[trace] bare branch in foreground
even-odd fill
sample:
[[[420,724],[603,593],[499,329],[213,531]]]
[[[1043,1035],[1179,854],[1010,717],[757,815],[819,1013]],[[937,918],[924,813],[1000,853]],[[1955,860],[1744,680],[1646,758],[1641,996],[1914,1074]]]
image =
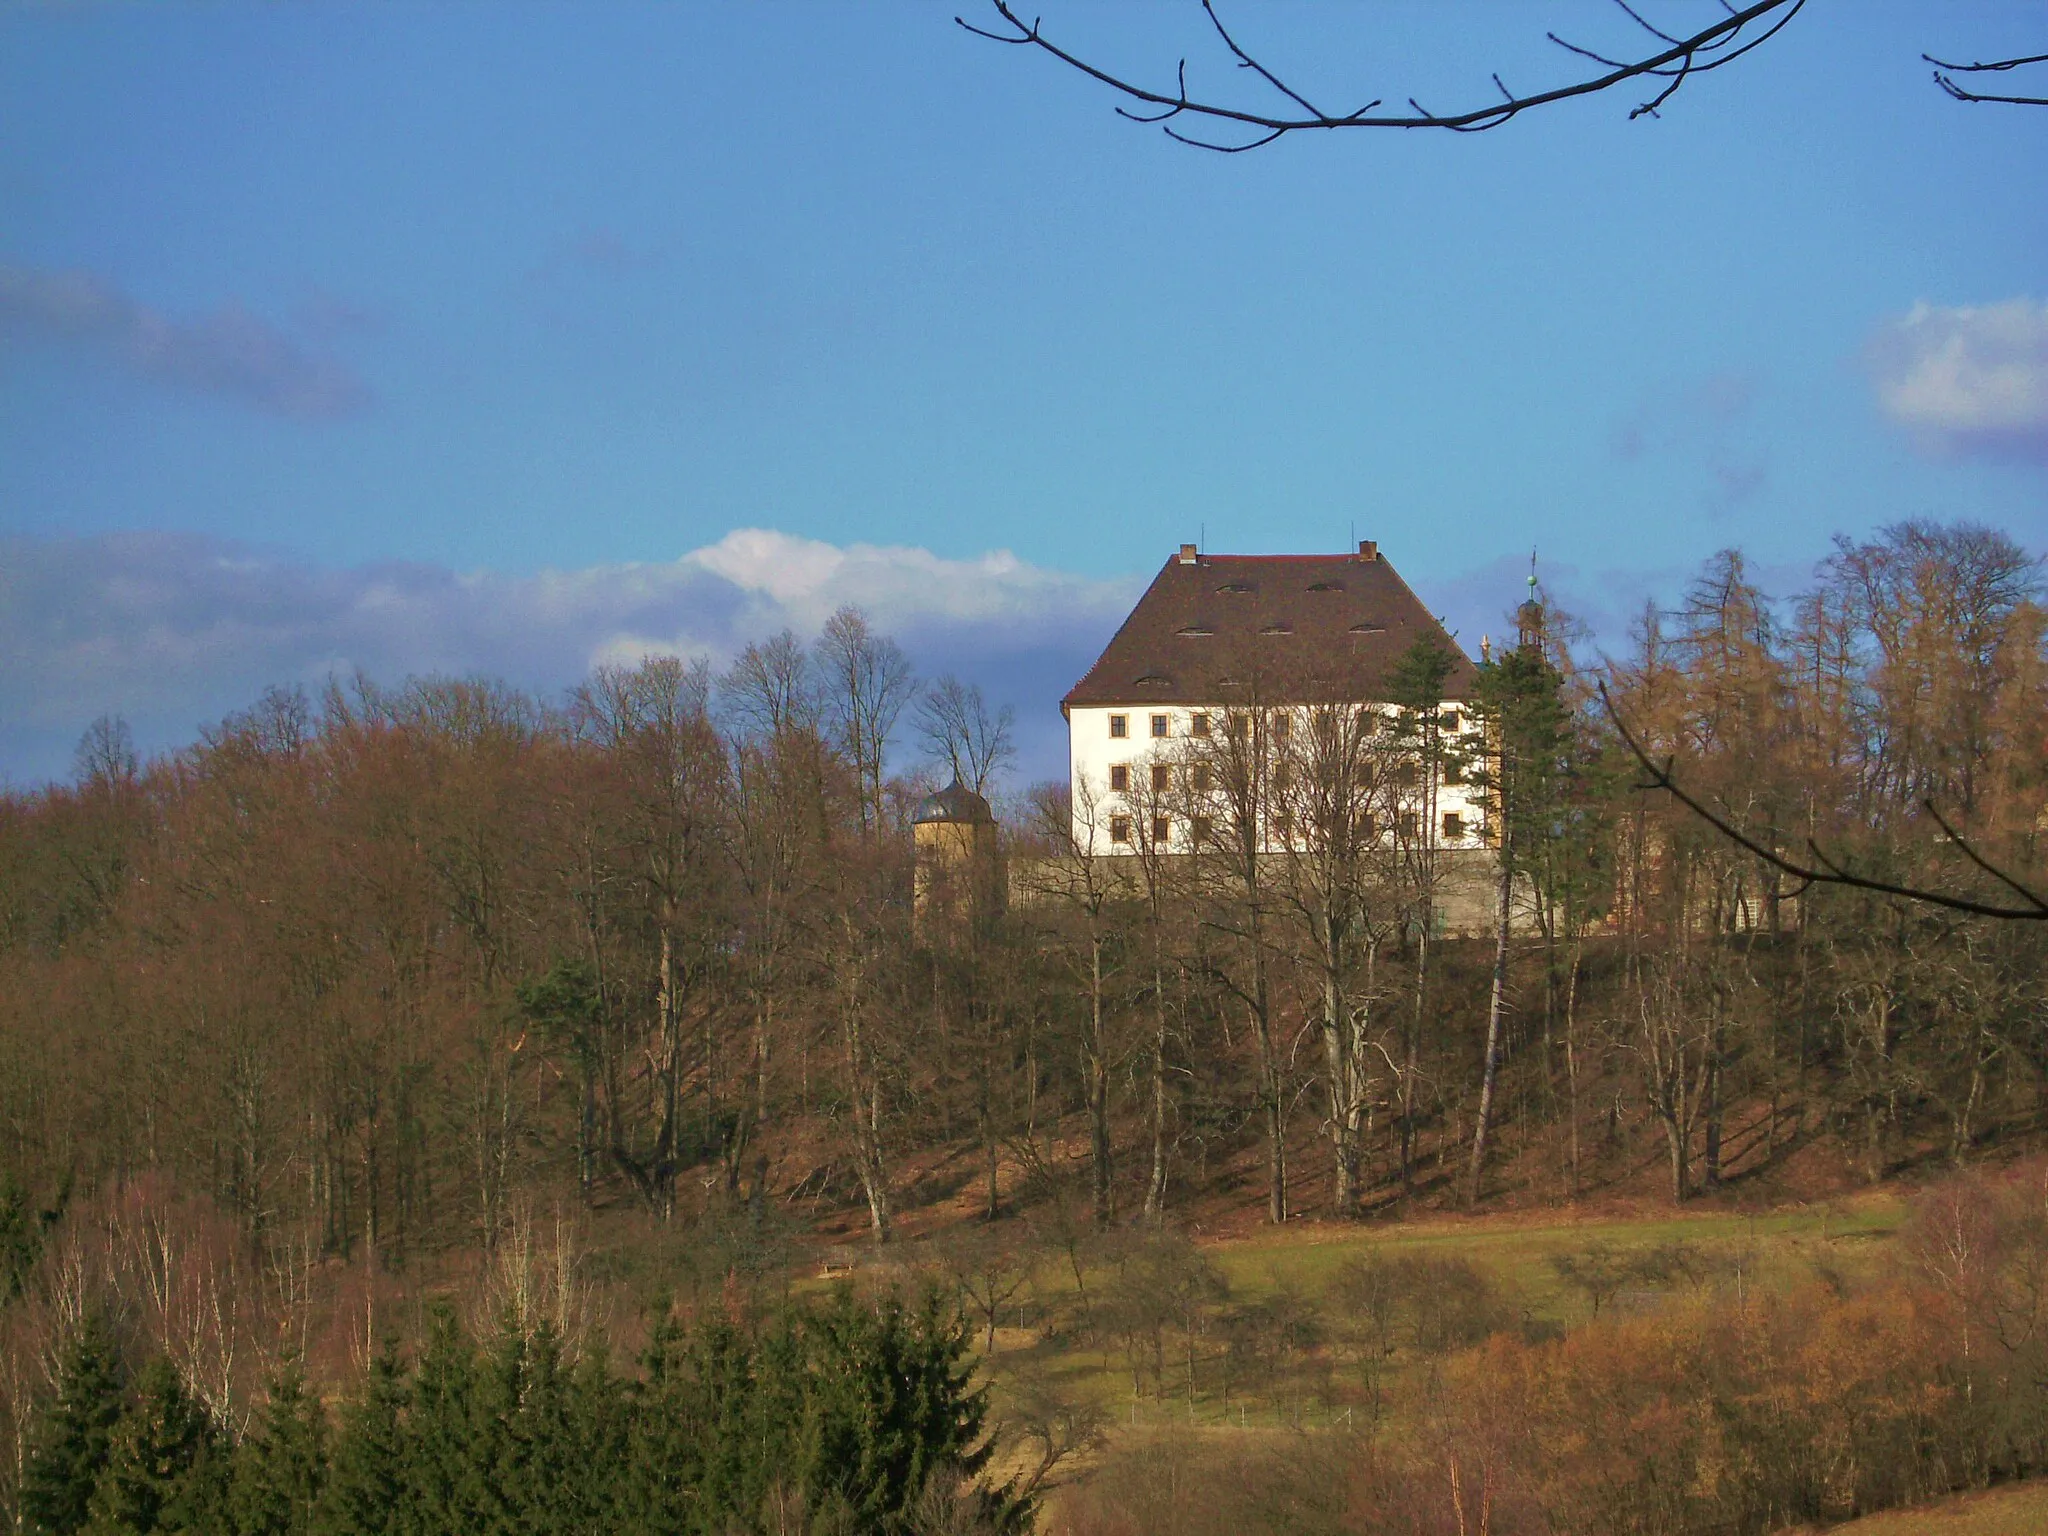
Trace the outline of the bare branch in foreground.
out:
[[[1547,33],[1549,40],[1568,52],[1604,67],[1605,73],[1546,91],[1518,97],[1494,74],[1502,100],[1455,112],[1432,112],[1410,96],[1407,112],[1378,113],[1380,98],[1340,115],[1323,110],[1240,45],[1224,25],[1211,0],[1202,0],[1204,12],[1237,68],[1251,71],[1305,116],[1195,100],[1187,92],[1185,58],[1179,64],[1173,93],[1149,89],[1094,65],[1045,37],[1038,18],[1027,24],[1007,0],[989,0],[1007,30],[991,30],[955,16],[962,29],[993,41],[1036,49],[1143,106],[1140,111],[1119,105],[1118,114],[1139,123],[1156,124],[1178,142],[1221,153],[1243,153],[1296,131],[1348,128],[1437,129],[1469,133],[1493,129],[1532,108],[1599,93],[1636,79],[1668,82],[1630,112],[1631,119],[1655,113],[1688,78],[1725,66],[1774,36],[1803,8],[1806,0],[1753,0],[1688,38],[1662,32],[1622,0],[1615,2],[1630,19],[1666,47],[1640,59],[1616,59]],[[1242,142],[1224,142],[1179,131],[1173,122],[1181,117],[1244,131]]]
[[[2001,73],[2028,66],[2048,63],[2048,54],[2044,54],[1965,64],[1948,62],[1923,53],[1923,60],[1935,66],[1934,81],[1952,99],[1963,102],[2048,106],[2048,97],[1995,94],[1974,91],[1958,83],[1954,76],[1960,74]]]
[[[1826,854],[1812,838],[1805,841],[1811,863],[1799,863],[1751,837],[1686,790],[1672,774],[1672,759],[1657,763],[1629,729],[1601,683],[1598,688],[1603,706],[1626,747],[1648,776],[1637,788],[1663,790],[1733,843],[1774,868],[1802,882],[1795,896],[1812,885],[1836,885],[1910,900],[1950,910],[2006,920],[2048,921],[2048,900],[1989,862],[1945,819],[1931,801],[1922,802],[1925,810],[1972,863],[2027,902],[2024,906],[2001,906],[1857,874]]]

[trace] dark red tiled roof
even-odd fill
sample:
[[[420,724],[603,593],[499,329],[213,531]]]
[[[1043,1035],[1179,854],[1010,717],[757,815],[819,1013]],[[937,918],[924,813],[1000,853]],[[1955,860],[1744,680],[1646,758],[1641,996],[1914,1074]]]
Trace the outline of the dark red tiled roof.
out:
[[[1386,676],[1398,658],[1423,636],[1431,637],[1456,658],[1444,690],[1446,699],[1469,698],[1476,668],[1385,559],[1349,555],[1200,555],[1192,565],[1170,558],[1092,668],[1062,701],[1064,708],[1077,705],[1228,704],[1238,699],[1311,702],[1331,698],[1383,699]]]

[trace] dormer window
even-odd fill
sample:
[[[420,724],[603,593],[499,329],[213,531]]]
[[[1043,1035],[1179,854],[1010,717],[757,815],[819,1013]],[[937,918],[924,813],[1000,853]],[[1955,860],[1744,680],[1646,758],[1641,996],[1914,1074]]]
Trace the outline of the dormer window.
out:
[[[1248,594],[1254,590],[1250,583],[1235,581],[1220,585],[1215,589],[1219,594],[1234,595]]]
[[[1135,686],[1143,688],[1160,689],[1171,687],[1171,681],[1166,675],[1155,673],[1149,673],[1139,676],[1135,681]]]
[[[1276,622],[1262,627],[1259,634],[1269,636],[1284,636],[1293,634],[1293,628],[1290,624],[1283,622]]]
[[[1371,623],[1360,623],[1350,627],[1349,632],[1354,635],[1373,635],[1385,633],[1385,626]]]
[[[1343,582],[1329,581],[1319,581],[1309,585],[1306,590],[1311,593],[1339,592],[1344,590]]]
[[[1195,623],[1181,628],[1176,632],[1179,637],[1189,638],[1209,637],[1214,635],[1214,629],[1207,624]]]

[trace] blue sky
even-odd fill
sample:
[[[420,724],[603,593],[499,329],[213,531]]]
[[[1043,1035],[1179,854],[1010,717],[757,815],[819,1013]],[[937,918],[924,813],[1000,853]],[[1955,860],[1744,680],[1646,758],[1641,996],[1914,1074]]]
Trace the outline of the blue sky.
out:
[[[1740,545],[1788,591],[1837,532],[1857,535],[1904,517],[1975,518],[2048,546],[2048,112],[1949,103],[1919,58],[2042,51],[2048,5],[1814,0],[1777,40],[1633,124],[1619,95],[1554,108],[1485,135],[1307,135],[1245,157],[1202,155],[1114,117],[1103,93],[1032,54],[966,37],[948,5],[244,5],[33,5],[0,10],[0,649],[0,780],[57,775],[92,715],[119,710],[148,746],[173,746],[271,681],[315,684],[331,671],[491,671],[550,690],[639,647],[726,655],[749,637],[861,600],[932,669],[961,669],[1019,707],[1029,774],[1057,763],[1057,699],[1177,541],[1234,551],[1330,550],[1371,535],[1471,643],[1516,598],[1529,547],[1606,630],[1720,546]],[[1455,104],[1569,75],[1543,31],[1629,47],[1627,18],[1603,2],[1521,5],[1225,8],[1243,38],[1319,92]],[[1040,2],[1047,30],[1131,73],[1236,91],[1193,6]],[[1701,0],[1667,0],[1660,19],[1701,24]]]

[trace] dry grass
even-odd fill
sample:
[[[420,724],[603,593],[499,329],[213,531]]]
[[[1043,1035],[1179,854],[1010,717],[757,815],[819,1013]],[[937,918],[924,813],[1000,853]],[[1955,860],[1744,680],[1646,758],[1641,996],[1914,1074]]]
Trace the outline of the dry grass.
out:
[[[1891,1511],[1830,1528],[1824,1536],[2048,1536],[2048,1483],[2037,1483],[1960,1496],[1920,1508]]]
[[[1801,1283],[1823,1270],[1858,1279],[1882,1265],[1905,1210],[1899,1197],[1882,1193],[1755,1213],[1701,1210],[1680,1215],[1614,1212],[1576,1217],[1552,1211],[1357,1225],[1299,1223],[1245,1237],[1197,1243],[1201,1253],[1225,1275],[1233,1298],[1245,1301],[1289,1289],[1320,1308],[1332,1280],[1347,1261],[1363,1256],[1426,1255],[1464,1260],[1487,1273],[1513,1310],[1538,1327],[1576,1328],[1590,1316],[1587,1298],[1562,1284],[1552,1258],[1601,1244],[1620,1253],[1682,1243],[1712,1252],[1732,1267],[1719,1283],[1774,1287]],[[1037,1343],[1031,1333],[1004,1329],[995,1370],[998,1380],[1020,1366],[1104,1408],[1117,1438],[1133,1429],[1169,1423],[1266,1430],[1346,1420],[1343,1402],[1307,1403],[1305,1381],[1288,1380],[1235,1396],[1227,1410],[1205,1393],[1193,1410],[1178,1396],[1133,1401],[1129,1372],[1113,1347],[1071,1340]],[[1056,1309],[1072,1297],[1073,1281],[1063,1262],[1047,1259],[1038,1265],[1032,1288],[1037,1305]]]

